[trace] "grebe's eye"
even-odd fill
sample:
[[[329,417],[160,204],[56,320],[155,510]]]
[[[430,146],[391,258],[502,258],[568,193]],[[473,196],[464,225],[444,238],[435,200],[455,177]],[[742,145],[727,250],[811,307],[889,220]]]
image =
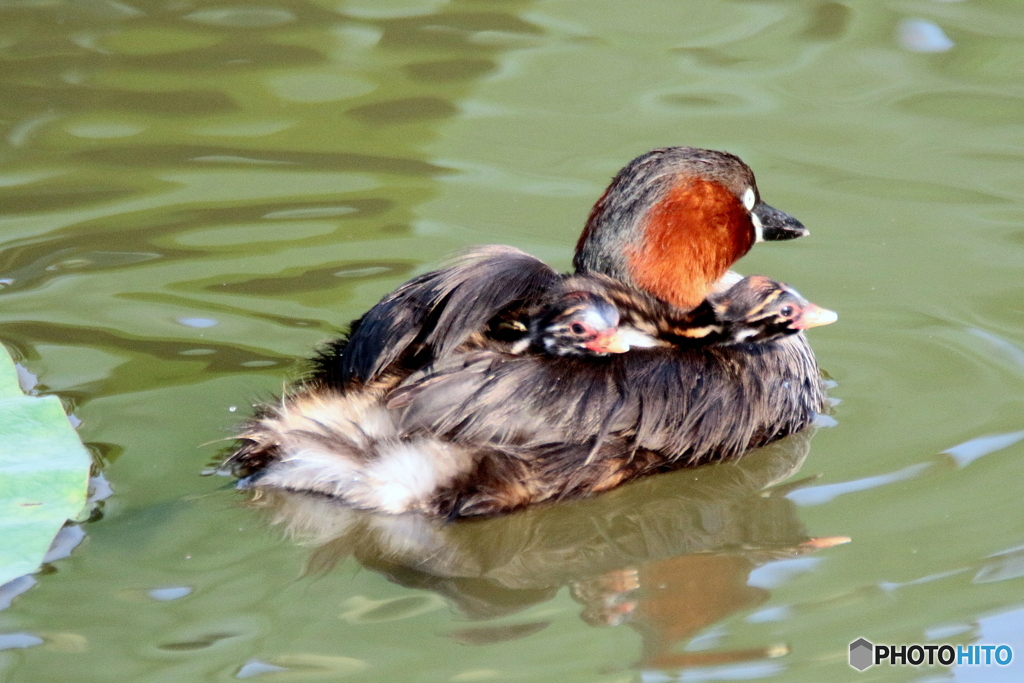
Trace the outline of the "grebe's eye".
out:
[[[780,314],[785,317],[790,317],[794,312],[794,308],[788,305],[780,308]]]
[[[583,335],[587,331],[586,327],[582,324],[577,322],[570,325],[570,331],[574,334],[579,335]]]

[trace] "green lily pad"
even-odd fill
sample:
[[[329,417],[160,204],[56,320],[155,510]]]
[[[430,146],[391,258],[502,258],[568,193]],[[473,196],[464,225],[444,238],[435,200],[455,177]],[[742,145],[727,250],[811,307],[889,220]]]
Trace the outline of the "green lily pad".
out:
[[[35,397],[23,395],[19,387],[16,368],[7,353],[0,348],[0,540],[0,585],[36,570],[40,565],[52,541],[65,522],[79,513],[85,504],[91,458],[70,423],[58,398],[53,396]]]

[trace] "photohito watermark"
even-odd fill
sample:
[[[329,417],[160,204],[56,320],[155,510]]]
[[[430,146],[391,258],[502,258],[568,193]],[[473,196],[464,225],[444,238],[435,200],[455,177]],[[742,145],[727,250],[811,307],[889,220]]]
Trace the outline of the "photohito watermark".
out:
[[[849,665],[859,671],[863,671],[872,666],[886,663],[892,666],[912,665],[945,666],[1008,666],[1013,658],[1012,648],[1006,644],[994,645],[922,645],[918,644],[900,645],[874,644],[864,638],[859,638],[849,644]]]

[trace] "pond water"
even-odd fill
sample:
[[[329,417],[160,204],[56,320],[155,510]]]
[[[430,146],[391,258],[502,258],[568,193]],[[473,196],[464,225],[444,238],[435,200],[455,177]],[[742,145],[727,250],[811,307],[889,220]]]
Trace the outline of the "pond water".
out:
[[[672,0],[259,0],[243,4],[164,0],[8,0],[0,5],[0,340],[76,417],[112,494],[99,504],[73,552],[7,591],[0,610],[0,680],[22,682],[259,680],[656,682],[674,680],[1021,680],[1024,675],[1024,530],[1018,477],[1024,477],[1024,49],[1024,6],[1017,0],[717,0],[690,4]],[[604,496],[494,520],[443,527],[352,514],[316,500],[267,497],[249,504],[226,478],[200,476],[239,420],[301,370],[301,357],[408,277],[436,266],[454,249],[478,243],[512,243],[565,270],[589,207],[618,168],[647,149],[674,143],[730,150],[753,166],[766,201],[799,217],[813,232],[809,239],[759,246],[737,267],[782,279],[840,315],[840,323],[809,334],[822,366],[835,381],[833,422],[729,464],[651,478]],[[1010,667],[875,667],[860,675],[847,665],[848,645],[860,636],[876,643],[1009,644],[1016,650]]]

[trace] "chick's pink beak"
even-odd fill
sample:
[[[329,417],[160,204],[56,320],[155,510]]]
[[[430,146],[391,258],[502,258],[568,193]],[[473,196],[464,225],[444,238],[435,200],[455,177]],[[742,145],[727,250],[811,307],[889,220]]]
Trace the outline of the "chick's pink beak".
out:
[[[595,338],[583,345],[589,350],[600,354],[609,353],[623,353],[629,351],[631,347],[627,340],[624,339],[618,328],[608,330],[599,334]]]
[[[827,325],[836,322],[838,318],[838,314],[831,310],[822,308],[812,303],[808,305],[800,316],[792,325],[793,328],[801,330]]]

